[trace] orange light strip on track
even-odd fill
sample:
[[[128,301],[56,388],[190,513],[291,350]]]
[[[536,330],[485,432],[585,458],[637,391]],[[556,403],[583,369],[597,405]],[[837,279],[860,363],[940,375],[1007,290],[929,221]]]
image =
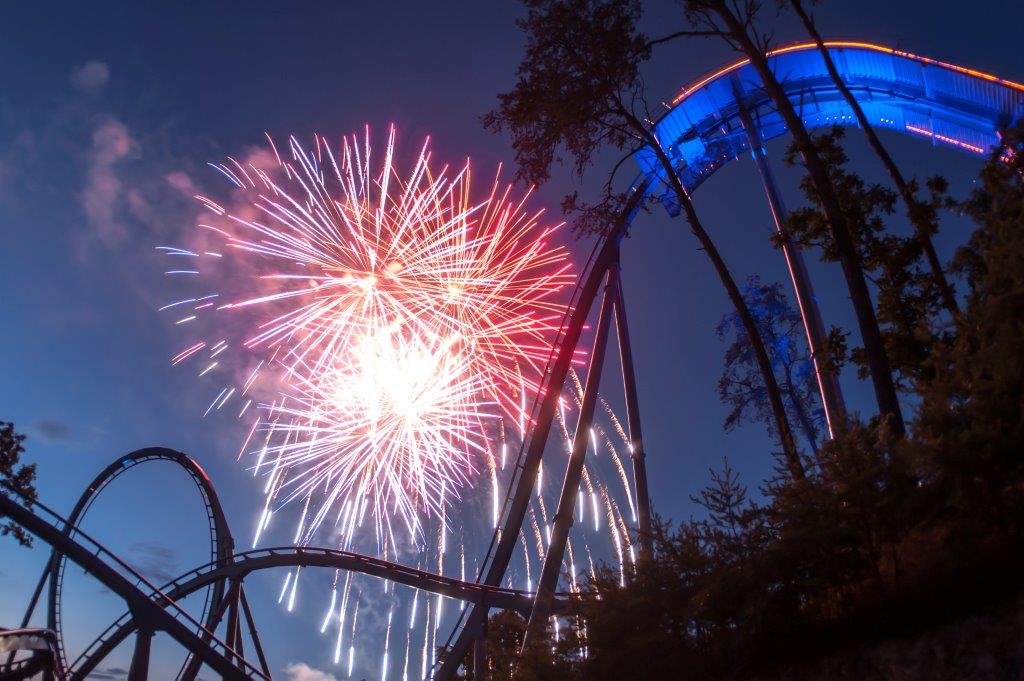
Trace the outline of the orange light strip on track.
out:
[[[981,147],[944,135],[930,131],[926,129],[908,124],[904,128],[912,132],[961,148],[980,154],[984,154],[986,150]]]
[[[832,48],[859,48],[911,59],[926,64],[936,66],[1005,86],[1024,92],[1024,85],[997,77],[987,73],[872,43],[849,41],[826,41],[824,46]],[[671,102],[673,107],[691,94],[719,77],[750,63],[750,59],[743,59],[723,67],[682,90]],[[771,57],[793,52],[817,49],[817,43],[800,43],[779,48],[768,52],[766,56]]]

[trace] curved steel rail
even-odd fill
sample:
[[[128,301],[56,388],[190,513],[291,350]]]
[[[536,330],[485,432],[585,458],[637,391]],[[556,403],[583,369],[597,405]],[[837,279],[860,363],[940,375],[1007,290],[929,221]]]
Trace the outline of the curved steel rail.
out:
[[[1024,85],[983,72],[871,43],[844,41],[825,42],[839,72],[874,127],[888,129],[975,154],[983,154],[999,144],[999,132],[1024,117]],[[674,162],[685,188],[691,192],[722,166],[751,149],[739,117],[741,108],[747,108],[764,142],[786,134],[785,126],[748,60],[739,60],[702,77],[679,92],[655,125],[655,134]],[[804,43],[782,47],[769,53],[771,66],[804,122],[809,128],[858,125],[854,114],[827,71],[816,44]],[[668,210],[674,214],[679,209],[663,182],[664,174],[651,149],[642,149],[634,155],[645,180],[654,184]]]
[[[137,450],[119,458],[101,471],[86,488],[68,516],[69,526],[64,530],[72,537],[80,521],[103,489],[124,472],[146,461],[167,461],[177,464],[191,477],[202,497],[207,515],[211,539],[211,561],[228,561],[234,551],[234,542],[217,494],[208,476],[199,464],[186,454],[163,447],[151,447]],[[60,604],[65,562],[62,555],[54,550],[44,570],[21,625],[27,624],[35,608],[43,585],[48,582],[47,627],[56,633],[59,658],[63,668],[71,670],[67,663],[62,629]],[[213,606],[224,598],[226,583],[222,581],[213,584],[205,600],[201,620],[208,631],[217,629],[220,617]]]
[[[511,609],[527,615],[532,605],[533,593],[524,591],[487,586],[476,582],[468,582],[412,568],[404,565],[341,550],[292,546],[252,550],[233,555],[232,560],[221,566],[211,563],[187,572],[162,586],[159,591],[170,600],[176,601],[220,580],[229,580],[233,583],[240,582],[252,572],[281,567],[323,567],[356,572],[490,608]],[[137,625],[130,612],[126,612],[88,646],[74,665],[69,675],[70,681],[83,681],[101,660],[137,629]],[[561,612],[567,608],[568,601],[563,596],[555,608]]]
[[[65,558],[77,564],[124,601],[149,632],[163,631],[225,679],[265,679],[269,678],[205,628],[135,570],[81,530],[77,530],[78,537],[88,542],[89,547],[72,538],[66,529],[71,527],[67,520],[37,501],[32,504],[57,520],[58,524],[51,523],[6,495],[0,495],[0,515],[6,516],[49,545]],[[149,594],[155,594],[163,603],[157,604]],[[173,615],[164,608],[169,607],[174,611]],[[146,587],[149,593],[141,589],[140,585]]]

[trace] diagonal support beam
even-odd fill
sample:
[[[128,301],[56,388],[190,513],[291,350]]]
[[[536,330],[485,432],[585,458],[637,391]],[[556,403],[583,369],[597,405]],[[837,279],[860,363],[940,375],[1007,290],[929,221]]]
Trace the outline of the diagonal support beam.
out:
[[[615,277],[615,298],[614,303],[616,327],[627,412],[630,454],[634,475],[639,539],[642,559],[649,559],[653,554],[651,520],[651,510],[645,460],[646,454],[642,433],[638,399],[637,383],[622,286],[620,267],[616,267],[611,275]]]
[[[240,581],[236,579],[231,581],[228,598],[230,599],[230,603],[228,613],[227,630],[225,636],[225,640],[238,654],[241,660],[242,651],[238,646],[240,636],[239,629],[239,593],[241,585]]]
[[[152,631],[144,629],[139,629],[136,634],[135,645],[127,679],[130,681],[148,681],[151,645],[154,635]]]
[[[271,674],[251,611],[249,606],[244,587],[240,587],[240,599],[249,634],[258,658],[261,667],[261,671],[270,679]]]
[[[212,615],[208,620],[214,626],[201,633],[201,638],[205,643],[209,643],[212,639],[213,633],[219,625],[231,603],[231,593],[223,595],[219,603],[215,604]],[[202,664],[202,660],[197,656],[189,652],[187,659],[178,677],[178,681],[195,681]]]
[[[734,75],[731,80],[741,123],[746,135],[753,159],[758,170],[781,243],[804,328],[815,372],[830,437],[834,437],[836,430],[845,426],[847,417],[844,399],[836,373],[827,366],[826,330],[801,250],[793,243],[785,226],[787,212],[773,173],[767,159],[760,131],[755,125],[745,104],[740,83]]]
[[[572,448],[557,508],[553,520],[551,537],[538,583],[538,588],[522,645],[524,651],[533,639],[543,632],[550,615],[569,533],[574,521],[573,515],[589,441],[589,432],[593,419],[607,346],[614,302],[617,296],[617,265],[609,269],[607,283],[599,315],[586,384],[574,435]]]
[[[648,185],[643,183],[635,187],[615,222],[604,237],[599,250],[587,275],[576,304],[568,318],[565,334],[557,348],[557,355],[549,371],[541,402],[510,505],[492,559],[482,580],[483,584],[494,586],[500,583],[510,562],[525,516],[557,406],[557,401],[564,383],[585,322],[598,295],[601,284],[608,270],[617,260],[619,245],[633,216],[645,198]],[[487,618],[486,606],[475,605],[469,615],[465,626],[450,647],[434,677],[435,681],[452,681],[469,652],[473,635]]]

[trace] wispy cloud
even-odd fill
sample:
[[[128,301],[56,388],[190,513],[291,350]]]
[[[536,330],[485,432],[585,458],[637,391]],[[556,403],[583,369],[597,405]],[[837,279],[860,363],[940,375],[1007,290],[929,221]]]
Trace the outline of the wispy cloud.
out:
[[[108,246],[113,246],[125,241],[128,231],[121,214],[127,200],[117,166],[135,152],[137,148],[126,126],[117,119],[107,117],[93,130],[91,147],[88,153],[88,162],[84,187],[80,195],[81,205],[93,234]]]
[[[35,435],[45,442],[50,443],[65,441],[71,436],[71,429],[69,425],[63,421],[52,419],[42,419],[33,424],[32,429]]]
[[[285,669],[287,675],[288,681],[336,681],[336,677],[332,674],[313,668],[304,663],[293,663],[288,665]]]
[[[95,94],[102,90],[110,79],[110,71],[108,65],[102,61],[92,60],[73,69],[69,75],[69,81],[77,90],[91,94]]]
[[[149,541],[141,541],[132,544],[128,549],[126,559],[133,568],[157,586],[164,584],[178,575],[178,560],[176,552],[159,544]]]

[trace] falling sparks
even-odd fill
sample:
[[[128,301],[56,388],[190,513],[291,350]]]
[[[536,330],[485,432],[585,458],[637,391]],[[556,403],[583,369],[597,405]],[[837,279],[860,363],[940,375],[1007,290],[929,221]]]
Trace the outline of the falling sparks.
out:
[[[507,417],[518,423],[521,436],[525,436],[527,399],[534,394],[566,307],[561,292],[574,281],[565,248],[552,243],[558,226],[547,226],[525,206],[530,193],[517,197],[499,178],[477,193],[469,164],[452,169],[433,162],[427,142],[407,168],[396,157],[394,128],[390,129],[382,154],[371,149],[370,133],[343,139],[336,150],[322,137],[309,149],[290,137],[285,159],[273,148],[276,163],[211,164],[239,191],[239,199],[226,203],[200,198],[214,216],[200,226],[207,239],[201,248],[159,247],[164,254],[198,263],[191,269],[168,269],[166,274],[200,280],[220,276],[231,282],[225,291],[180,298],[162,309],[192,306],[180,323],[211,325],[219,337],[214,346],[199,338],[171,359],[180,365],[210,347],[201,376],[231,372],[238,362],[223,360],[236,349],[254,369],[240,390],[225,388],[212,403],[208,413],[249,392],[261,373],[279,399],[262,406],[260,429],[269,433],[256,467],[269,477],[266,492],[278,506],[293,500],[321,499],[299,529],[299,541],[308,540],[334,509],[349,501],[360,504],[359,525],[368,506],[379,538],[392,534],[395,517],[411,537],[422,531],[422,516],[440,515],[479,470],[495,420]],[[220,319],[242,327],[237,341],[227,340]]]
[[[397,161],[393,129],[381,154],[372,151],[369,136],[344,139],[336,152],[320,137],[310,151],[293,138],[276,161],[214,166],[238,191],[229,202],[199,198],[212,215],[199,225],[202,244],[189,248],[161,247],[159,251],[189,269],[166,269],[175,286],[188,287],[163,307],[176,331],[187,335],[171,359],[212,388],[198,409],[211,418],[225,412],[242,420],[244,440],[240,450],[265,495],[253,533],[254,549],[283,506],[295,508],[277,531],[298,544],[310,544],[319,528],[333,524],[339,548],[349,549],[365,520],[377,542],[377,555],[400,555],[398,538],[426,552],[416,561],[443,575],[445,562],[466,581],[466,510],[476,508],[480,525],[500,532],[505,492],[521,469],[522,446],[530,436],[541,380],[566,311],[566,289],[574,283],[566,249],[553,244],[556,230],[496,179],[478,194],[468,164],[452,169],[434,162],[426,143],[410,165]],[[578,495],[578,515],[587,538],[575,535],[594,575],[591,542],[608,542],[624,577],[626,560],[635,563],[627,526],[605,483],[621,484],[635,523],[636,511],[627,474],[610,436],[629,441],[618,419],[602,398],[612,428],[593,424],[587,433],[587,462]],[[440,594],[409,592],[385,581],[372,592],[387,603],[387,626],[371,651],[359,650],[359,670],[380,660],[380,679],[407,675],[422,634],[421,679],[434,666],[439,628],[459,615]],[[334,664],[355,671],[360,589],[352,593],[352,572],[334,579],[329,598],[298,597],[299,568],[285,574],[277,602],[289,612],[315,601],[315,620],[332,643]],[[559,492],[563,459],[547,457],[539,468],[527,526],[520,528],[525,576],[518,571],[513,582],[533,591],[532,561],[542,563],[554,523],[546,505]],[[575,388],[559,398],[557,417],[568,450],[573,409],[583,390],[574,371]],[[404,658],[391,655],[394,616],[406,634]],[[567,556],[572,592],[579,589],[571,540]],[[595,538],[583,521],[586,512],[598,533],[604,514],[609,530]],[[383,626],[365,614],[359,637]],[[479,495],[472,504],[455,507],[474,485]],[[615,467],[612,476],[596,471],[597,459]],[[313,578],[304,574],[303,589],[313,588]]]

